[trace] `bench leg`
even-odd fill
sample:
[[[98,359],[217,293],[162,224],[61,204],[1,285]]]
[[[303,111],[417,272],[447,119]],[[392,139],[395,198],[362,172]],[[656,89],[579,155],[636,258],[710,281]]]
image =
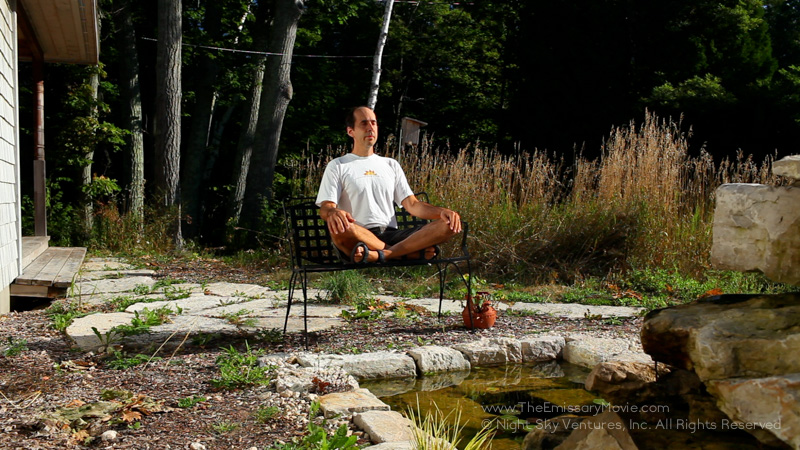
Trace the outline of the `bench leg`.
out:
[[[302,280],[303,300],[303,304],[304,310],[303,314],[304,328],[304,341],[305,349],[308,350],[308,335],[307,312],[307,296],[308,274],[304,270]]]
[[[284,327],[283,332],[286,333],[288,325],[288,320],[292,303],[295,286],[297,280],[298,272],[293,272],[290,278],[289,287],[288,297],[287,308]]]

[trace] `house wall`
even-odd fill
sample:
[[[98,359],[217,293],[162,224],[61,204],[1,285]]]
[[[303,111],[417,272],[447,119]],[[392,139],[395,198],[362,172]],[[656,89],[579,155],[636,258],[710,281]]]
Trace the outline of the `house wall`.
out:
[[[8,312],[8,287],[20,273],[21,249],[20,206],[18,151],[17,108],[18,99],[17,88],[17,53],[15,0],[0,0],[0,313]]]

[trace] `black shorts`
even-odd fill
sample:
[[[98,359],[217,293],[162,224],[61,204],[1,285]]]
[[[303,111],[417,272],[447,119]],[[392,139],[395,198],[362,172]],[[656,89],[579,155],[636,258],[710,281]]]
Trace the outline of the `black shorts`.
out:
[[[388,227],[384,228],[378,227],[368,229],[374,234],[383,242],[390,246],[399,243],[421,229],[422,226],[411,228],[405,228],[401,230],[396,228]]]
[[[402,241],[421,229],[424,226],[419,226],[417,227],[400,229],[389,227],[384,228],[382,227],[369,228],[368,230],[374,234],[383,242],[389,246],[394,245]],[[350,255],[342,251],[334,246],[338,251],[343,261],[350,262]]]

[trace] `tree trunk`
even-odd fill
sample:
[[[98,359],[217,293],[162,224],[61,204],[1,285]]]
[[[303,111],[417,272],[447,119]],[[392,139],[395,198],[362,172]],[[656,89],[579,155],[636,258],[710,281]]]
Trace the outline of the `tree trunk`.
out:
[[[202,50],[199,56],[199,62],[196,73],[199,80],[195,89],[195,102],[191,116],[191,127],[186,142],[185,153],[182,159],[183,166],[181,182],[181,192],[183,213],[187,218],[184,230],[189,237],[195,237],[198,233],[202,222],[203,196],[202,181],[210,130],[217,93],[214,87],[219,71],[219,65],[216,59],[209,54],[209,50]],[[204,24],[207,34],[212,39],[217,39],[220,33],[221,25],[221,2],[217,1],[207,2],[206,20]]]
[[[208,148],[202,182],[206,183],[210,181],[218,158],[223,135],[225,128],[230,121],[236,108],[236,104],[230,104],[215,125]]]
[[[83,156],[87,162],[82,168],[82,175],[81,180],[83,195],[83,207],[82,215],[83,227],[82,225],[84,235],[88,238],[91,234],[93,226],[93,217],[94,213],[93,204],[93,200],[88,189],[91,185],[92,181],[92,165],[94,154],[93,149],[89,149]],[[99,92],[99,74],[95,72],[90,75],[89,83],[91,87],[91,93],[93,101],[92,111],[89,114],[97,121],[99,114],[97,106]]]
[[[156,190],[166,208],[177,207],[177,217],[173,232],[174,242],[178,248],[182,247],[182,240],[180,218],[180,185],[181,99],[181,73],[182,13],[181,0],[158,0],[158,30],[156,86],[157,90],[156,101],[156,136],[155,140],[156,160]]]
[[[234,164],[232,181],[234,186],[228,206],[228,218],[233,225],[237,225],[239,221],[246,189],[250,163],[254,145],[262,93],[265,68],[267,58],[266,54],[258,54],[254,67],[251,88],[241,130],[238,142],[237,151]],[[270,12],[266,2],[260,2],[256,15],[255,37],[254,50],[268,52],[268,44],[267,33],[270,16]]]
[[[379,89],[379,84],[381,72],[381,66],[383,49],[387,40],[392,11],[394,0],[386,0],[386,4],[381,31],[373,61],[373,75],[367,105],[374,110],[377,100]]]
[[[136,47],[136,36],[132,16],[133,0],[125,0],[119,13],[118,20],[120,32],[119,36],[120,42],[121,64],[120,85],[127,100],[126,127],[130,133],[127,147],[128,155],[128,201],[127,210],[129,214],[133,214],[140,225],[143,221],[144,191],[144,144],[142,110],[141,91],[139,81],[139,65]]]
[[[282,125],[286,110],[292,97],[292,87],[290,79],[291,60],[295,41],[298,21],[303,12],[304,5],[302,0],[277,0],[275,16],[270,33],[269,52],[281,54],[278,56],[271,56],[267,59],[265,88],[263,88],[255,141],[257,146],[252,156],[253,169],[249,172],[242,216],[248,225],[257,224],[264,202],[272,199],[272,188]]]

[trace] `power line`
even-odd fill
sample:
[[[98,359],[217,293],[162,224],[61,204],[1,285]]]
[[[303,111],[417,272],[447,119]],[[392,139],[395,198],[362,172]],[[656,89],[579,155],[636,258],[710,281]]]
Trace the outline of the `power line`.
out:
[[[184,43],[181,44],[183,46],[231,52],[234,53],[241,53],[258,55],[279,56],[283,56],[283,53],[264,52],[218,47]],[[349,55],[303,55],[293,54],[292,57],[321,58],[373,58],[374,55],[361,56]],[[157,42],[158,39],[141,37],[142,40]]]

